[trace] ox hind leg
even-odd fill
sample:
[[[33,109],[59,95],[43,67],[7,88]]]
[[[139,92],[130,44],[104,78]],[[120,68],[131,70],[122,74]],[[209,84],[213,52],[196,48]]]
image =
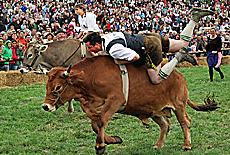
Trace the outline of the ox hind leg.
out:
[[[168,118],[164,116],[155,116],[151,118],[160,126],[160,130],[161,129],[159,138],[156,144],[153,148],[155,149],[159,148],[163,148],[165,141],[166,138],[169,131],[170,123],[170,122],[169,118]]]
[[[182,108],[177,109],[174,111],[179,122],[181,126],[182,130],[184,134],[184,146],[181,148],[184,150],[190,150],[192,149],[191,142],[191,134],[190,127],[191,119],[188,114],[187,115],[186,108],[184,107]]]
[[[68,108],[68,113],[70,114],[74,112],[73,103],[72,105],[72,100],[67,103],[69,103]]]
[[[107,134],[104,132],[104,136],[105,144],[121,144],[122,143],[122,139],[120,137],[116,136],[111,136]],[[96,134],[98,134],[98,130],[99,130],[97,123],[98,122],[93,120],[91,121],[93,130]]]

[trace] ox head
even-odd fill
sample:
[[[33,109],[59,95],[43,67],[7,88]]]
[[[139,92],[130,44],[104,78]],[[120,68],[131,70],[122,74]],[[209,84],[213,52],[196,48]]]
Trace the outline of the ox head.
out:
[[[81,94],[81,85],[80,87],[84,74],[83,70],[82,72],[76,73],[71,72],[71,64],[67,70],[64,68],[60,67],[56,67],[52,69],[49,71],[46,70],[41,67],[40,68],[44,74],[45,74],[49,77],[47,82],[46,85],[46,90],[47,90],[44,104],[42,106],[44,110],[51,112],[56,110],[67,102],[73,100],[71,99],[76,99],[80,98]]]
[[[41,53],[46,51],[48,47],[48,45],[42,45],[35,43],[33,43],[33,42],[29,44],[24,54],[24,58],[23,63],[24,64],[29,67],[33,67],[31,68],[35,69],[33,65],[38,57]]]

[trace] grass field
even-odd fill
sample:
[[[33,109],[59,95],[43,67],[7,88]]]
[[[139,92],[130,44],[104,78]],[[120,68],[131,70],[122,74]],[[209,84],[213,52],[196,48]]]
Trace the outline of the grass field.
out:
[[[214,81],[210,84],[208,74],[208,67],[178,68],[183,74],[187,80],[190,98],[194,102],[201,104],[208,93],[213,92],[217,95],[216,100],[221,103],[220,106],[221,108],[216,111],[210,112],[198,112],[187,106],[187,111],[192,120],[191,125],[192,143],[193,151],[185,151],[181,150],[183,143],[183,133],[177,120],[174,113],[172,118],[170,119],[172,124],[167,138],[165,144],[164,148],[155,150],[151,148],[156,144],[159,136],[160,130],[156,123],[149,119],[150,128],[143,126],[140,120],[134,117],[119,114],[115,114],[105,131],[111,135],[115,135],[119,136],[123,139],[123,143],[118,145],[106,145],[106,149],[105,154],[110,155],[152,155],[156,154],[169,155],[188,154],[195,155],[212,154],[223,155],[230,154],[230,132],[229,128],[230,124],[230,76],[230,66],[220,66],[226,76],[222,81],[216,71],[214,71]],[[34,84],[0,89],[0,154],[58,154],[62,155],[67,154],[90,155],[95,153],[94,148],[96,135],[92,130],[90,121],[82,111],[78,102],[74,102],[75,113],[71,115],[67,114],[67,104],[53,113],[45,112],[41,106],[44,100],[46,91],[45,84]]]

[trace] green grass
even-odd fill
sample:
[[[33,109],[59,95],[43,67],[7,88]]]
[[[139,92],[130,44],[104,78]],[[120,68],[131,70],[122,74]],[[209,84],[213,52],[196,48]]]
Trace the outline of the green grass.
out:
[[[217,72],[214,70],[214,80],[211,84],[209,81],[208,68],[204,67],[178,68],[183,74],[187,81],[191,100],[197,103],[201,104],[208,93],[215,93],[217,101],[221,103],[220,106],[221,108],[216,111],[210,112],[197,112],[188,106],[187,111],[192,120],[191,125],[192,143],[193,151],[185,151],[181,150],[183,143],[183,133],[177,120],[174,113],[172,118],[170,119],[172,124],[167,138],[165,144],[164,148],[155,150],[152,148],[158,140],[160,129],[156,123],[149,119],[149,129],[142,125],[141,121],[135,117],[118,114],[115,114],[105,131],[111,135],[115,135],[119,136],[123,139],[123,143],[118,145],[106,145],[106,149],[105,154],[110,155],[147,155],[160,154],[164,155],[173,154],[183,154],[196,155],[211,154],[224,155],[229,154],[230,142],[230,132],[229,128],[230,122],[230,97],[229,93],[230,73],[230,66],[220,66],[225,75],[225,79],[221,80]],[[74,102],[75,113],[71,115],[67,115],[67,104],[53,113],[45,112],[41,106],[44,100],[46,91],[45,84],[34,84],[0,89],[0,154],[67,154],[90,155],[95,153],[94,148],[96,135],[92,130],[90,121],[82,111],[78,102]]]

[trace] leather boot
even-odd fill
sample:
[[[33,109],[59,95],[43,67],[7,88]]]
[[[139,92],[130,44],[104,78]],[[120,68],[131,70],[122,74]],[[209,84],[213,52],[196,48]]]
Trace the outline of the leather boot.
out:
[[[189,55],[189,51],[184,47],[183,47],[179,50],[180,51],[176,53],[175,56],[178,61],[178,63],[180,63],[184,61],[190,62],[190,63],[194,65],[198,65],[198,64],[195,58],[190,53]]]
[[[194,7],[192,10],[192,20],[196,22],[199,22],[201,18],[208,15],[212,15],[216,13],[212,11],[207,9],[202,9]]]

